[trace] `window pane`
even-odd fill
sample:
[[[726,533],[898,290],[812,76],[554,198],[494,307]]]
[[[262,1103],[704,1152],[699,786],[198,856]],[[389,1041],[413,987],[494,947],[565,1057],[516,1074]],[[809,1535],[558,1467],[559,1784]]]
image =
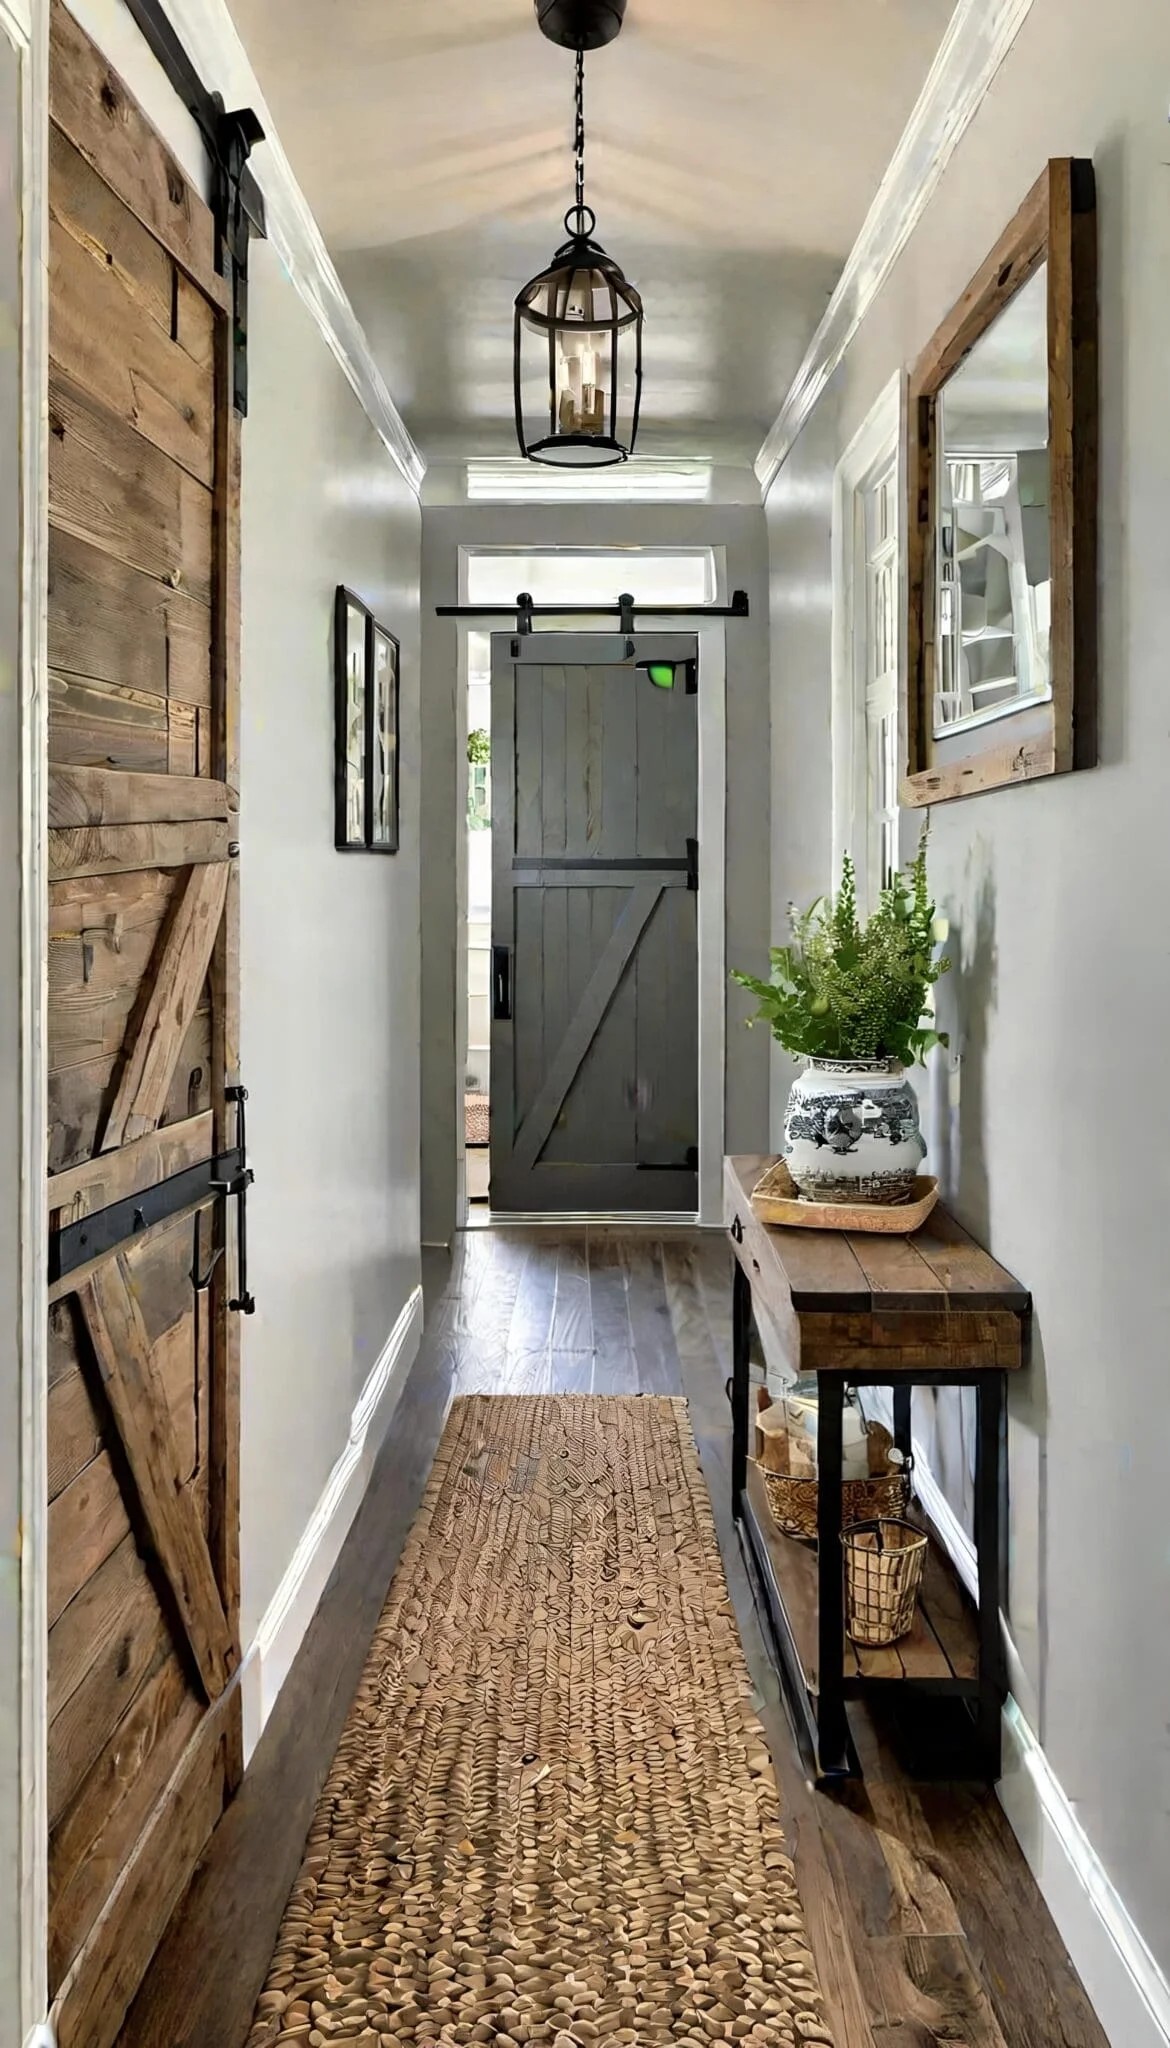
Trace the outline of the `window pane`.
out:
[[[542,551],[493,553],[474,551],[467,555],[467,601],[471,604],[513,603],[520,590],[529,592],[536,603],[614,603],[621,592],[630,590],[642,607],[659,603],[712,603],[716,595],[714,555],[709,548],[663,553],[636,550]]]

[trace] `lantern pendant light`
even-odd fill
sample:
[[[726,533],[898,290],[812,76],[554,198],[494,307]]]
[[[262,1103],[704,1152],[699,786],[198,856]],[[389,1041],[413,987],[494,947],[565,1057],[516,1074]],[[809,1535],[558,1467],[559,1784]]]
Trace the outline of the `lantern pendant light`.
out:
[[[515,300],[514,371],[516,426],[521,453],[530,460],[566,467],[598,467],[625,461],[633,451],[637,430],[642,378],[642,302],[618,265],[592,237],[597,218],[584,197],[584,49],[611,39],[620,27],[624,5],[600,9],[584,0],[536,0],[541,28],[552,40],[576,47],[575,201],[564,217],[568,239],[556,252],[549,267],[524,286]]]

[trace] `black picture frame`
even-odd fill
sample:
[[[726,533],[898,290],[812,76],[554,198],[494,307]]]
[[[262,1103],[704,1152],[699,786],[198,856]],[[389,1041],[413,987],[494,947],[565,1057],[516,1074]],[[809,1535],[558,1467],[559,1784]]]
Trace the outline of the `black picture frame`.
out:
[[[335,593],[334,623],[335,756],[335,848],[342,852],[366,851],[369,810],[368,792],[370,632],[372,613],[360,598],[341,585]]]
[[[367,851],[390,854],[399,851],[399,728],[400,650],[398,638],[371,616],[367,626],[367,723],[365,819]]]
[[[335,754],[334,763],[335,850],[395,854],[399,849],[399,727],[400,649],[398,639],[377,621],[368,605],[343,585],[335,593],[334,633]]]

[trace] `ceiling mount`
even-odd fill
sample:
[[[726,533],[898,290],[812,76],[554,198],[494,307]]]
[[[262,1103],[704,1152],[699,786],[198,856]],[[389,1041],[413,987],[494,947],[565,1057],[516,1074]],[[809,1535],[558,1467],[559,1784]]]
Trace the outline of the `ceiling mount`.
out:
[[[604,47],[616,38],[621,29],[627,0],[534,0],[538,24],[543,34],[557,45],[571,49],[588,51]]]

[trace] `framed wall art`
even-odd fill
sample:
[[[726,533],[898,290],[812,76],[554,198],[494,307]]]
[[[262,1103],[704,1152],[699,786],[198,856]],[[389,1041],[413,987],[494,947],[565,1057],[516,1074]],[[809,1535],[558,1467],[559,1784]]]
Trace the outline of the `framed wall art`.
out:
[[[371,851],[397,852],[399,844],[399,642],[374,619],[369,620],[369,743],[367,757],[367,791],[368,845]]]
[[[343,587],[337,587],[335,602],[334,641],[335,705],[335,846],[342,851],[358,851],[366,849],[368,821],[367,761],[368,687],[368,639],[372,616],[363,602]]]
[[[397,853],[399,845],[399,642],[375,618],[364,602],[344,587],[338,587],[335,600],[334,633],[335,727],[335,844],[338,851]]]

